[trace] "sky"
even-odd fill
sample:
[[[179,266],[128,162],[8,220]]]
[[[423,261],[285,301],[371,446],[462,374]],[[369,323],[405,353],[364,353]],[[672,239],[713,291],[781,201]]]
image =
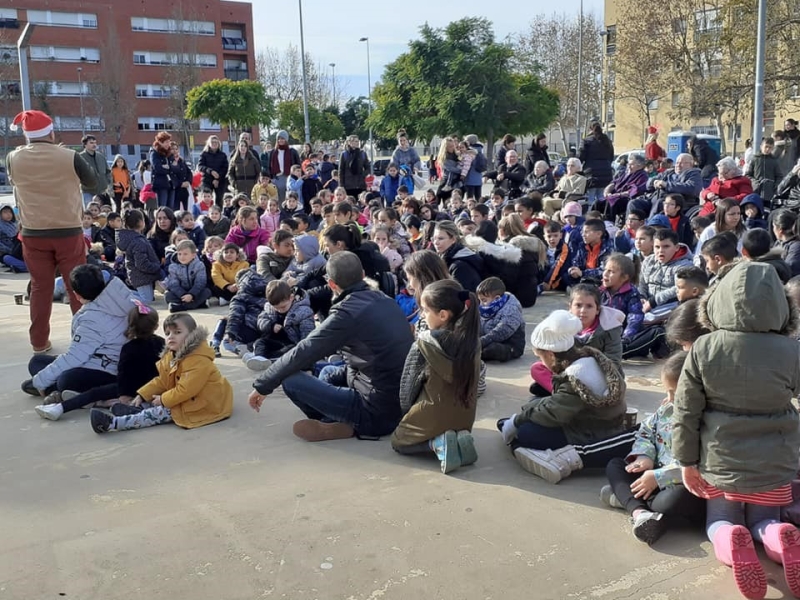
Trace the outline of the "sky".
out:
[[[372,85],[378,80],[385,65],[407,50],[407,43],[416,37],[420,26],[427,22],[434,27],[441,27],[461,18],[477,16],[487,17],[493,22],[496,39],[524,31],[534,15],[558,12],[579,15],[580,0],[562,0],[557,4],[539,0],[532,2],[493,2],[486,0],[429,0],[425,2],[402,3],[381,1],[351,0],[336,2],[329,0],[302,0],[305,49],[317,64],[327,65],[332,62],[336,64],[337,90],[346,84],[346,96],[368,95],[366,44],[357,42],[362,37],[369,37]],[[252,0],[256,51],[267,46],[284,49],[289,44],[300,45],[298,0]],[[584,10],[602,16],[603,0],[584,0]]]

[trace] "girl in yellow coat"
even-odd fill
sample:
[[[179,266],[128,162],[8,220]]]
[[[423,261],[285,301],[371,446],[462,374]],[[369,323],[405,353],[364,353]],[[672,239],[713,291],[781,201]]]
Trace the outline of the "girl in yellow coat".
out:
[[[91,424],[95,432],[102,433],[112,430],[136,429],[173,422],[182,428],[194,428],[213,423],[229,417],[232,411],[233,392],[231,384],[221,374],[214,363],[214,352],[206,342],[207,332],[204,327],[199,327],[189,313],[175,313],[166,318],[163,325],[167,349],[157,365],[159,375],[140,389],[132,405],[117,404],[112,407],[113,415],[97,408],[91,411]]]

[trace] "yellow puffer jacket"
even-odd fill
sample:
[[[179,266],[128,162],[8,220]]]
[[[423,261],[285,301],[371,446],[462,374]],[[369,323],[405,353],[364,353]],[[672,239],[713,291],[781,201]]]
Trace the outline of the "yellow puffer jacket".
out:
[[[229,285],[236,283],[236,274],[243,269],[248,269],[250,265],[245,258],[244,253],[240,251],[239,255],[237,260],[229,264],[222,261],[222,251],[217,251],[214,255],[214,262],[212,263],[211,276],[214,285],[220,288],[224,288]]]
[[[145,401],[150,401],[154,395],[161,395],[162,404],[170,410],[173,421],[179,426],[185,428],[196,428],[228,418],[232,414],[233,392],[231,384],[221,374],[214,363],[214,353],[206,341],[208,333],[204,327],[198,327],[188,335],[181,348],[176,352],[166,351],[157,365],[159,375],[137,391]]]

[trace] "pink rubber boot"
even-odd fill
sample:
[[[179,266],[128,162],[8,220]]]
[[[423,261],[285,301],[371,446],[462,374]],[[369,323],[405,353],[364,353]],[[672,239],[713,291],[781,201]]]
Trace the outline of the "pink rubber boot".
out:
[[[775,523],[767,526],[762,539],[766,552],[771,560],[783,565],[786,582],[790,590],[795,597],[800,598],[800,532],[795,526],[788,523]]]
[[[751,600],[760,600],[765,597],[767,590],[766,575],[758,559],[750,532],[744,527],[740,525],[723,525],[715,533],[713,543],[716,557],[722,563],[732,567],[735,583],[741,594]]]

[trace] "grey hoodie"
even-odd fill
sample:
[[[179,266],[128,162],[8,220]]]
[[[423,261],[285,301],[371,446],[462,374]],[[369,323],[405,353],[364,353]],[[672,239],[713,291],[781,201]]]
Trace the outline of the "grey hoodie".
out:
[[[131,292],[119,278],[112,278],[103,291],[96,299],[86,304],[73,316],[71,330],[72,340],[66,353],[59,355],[54,362],[38,373],[33,379],[33,384],[37,389],[45,390],[53,386],[61,374],[70,369],[77,368],[96,369],[116,376],[121,348],[127,341],[125,334],[128,327],[128,313],[134,307]]]

